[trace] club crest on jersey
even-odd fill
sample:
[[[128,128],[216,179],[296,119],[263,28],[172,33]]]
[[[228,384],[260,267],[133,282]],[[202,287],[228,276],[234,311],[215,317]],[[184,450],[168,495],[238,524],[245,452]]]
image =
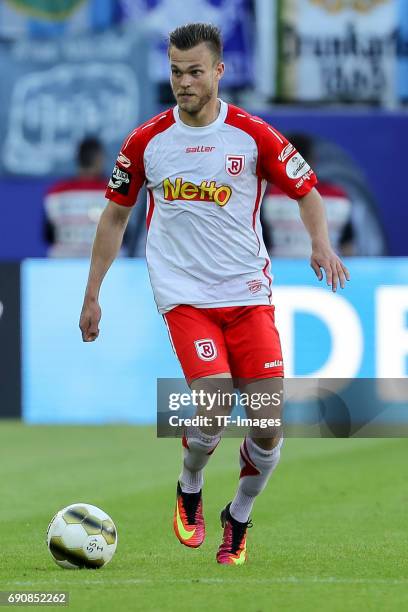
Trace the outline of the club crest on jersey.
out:
[[[211,339],[202,339],[194,341],[197,354],[199,358],[205,361],[210,361],[214,360],[217,356],[217,350],[214,341]]]
[[[232,190],[230,186],[226,185],[217,185],[215,181],[208,181],[204,180],[198,185],[188,181],[184,181],[181,177],[177,177],[173,183],[170,178],[166,178],[163,182],[164,199],[168,201],[182,200],[193,201],[201,201],[214,202],[219,206],[225,206],[231,198]]]
[[[225,157],[225,167],[226,171],[230,176],[235,177],[240,175],[244,169],[245,165],[245,155],[235,155],[227,154]]]

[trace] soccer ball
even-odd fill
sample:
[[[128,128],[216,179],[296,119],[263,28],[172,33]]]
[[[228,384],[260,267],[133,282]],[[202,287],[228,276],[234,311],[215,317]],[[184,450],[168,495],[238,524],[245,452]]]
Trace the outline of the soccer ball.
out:
[[[117,547],[117,530],[110,516],[98,507],[84,503],[75,503],[60,510],[52,519],[47,530],[47,542],[50,553],[57,564],[65,569],[92,568],[101,568],[111,560]]]

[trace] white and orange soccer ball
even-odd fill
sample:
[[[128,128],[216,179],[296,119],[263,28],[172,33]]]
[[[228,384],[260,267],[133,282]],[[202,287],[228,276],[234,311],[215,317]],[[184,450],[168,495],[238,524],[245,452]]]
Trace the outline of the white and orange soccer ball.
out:
[[[52,519],[47,530],[47,544],[54,561],[60,566],[66,569],[90,568],[95,569],[103,567],[111,560],[116,550],[118,540],[116,527],[110,516],[98,507],[84,503],[76,503],[68,506],[59,511]]]

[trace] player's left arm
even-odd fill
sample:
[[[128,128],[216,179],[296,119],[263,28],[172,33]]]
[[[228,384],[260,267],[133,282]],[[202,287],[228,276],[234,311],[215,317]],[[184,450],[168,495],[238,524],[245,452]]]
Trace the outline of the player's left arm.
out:
[[[325,274],[328,285],[332,287],[332,291],[335,292],[339,283],[341,288],[344,288],[346,280],[350,278],[349,271],[341,260],[333,250],[330,243],[326,215],[323,200],[314,186],[307,194],[297,200],[299,207],[302,221],[311,239],[312,248],[311,261],[311,266],[319,280],[323,279],[322,268]]]

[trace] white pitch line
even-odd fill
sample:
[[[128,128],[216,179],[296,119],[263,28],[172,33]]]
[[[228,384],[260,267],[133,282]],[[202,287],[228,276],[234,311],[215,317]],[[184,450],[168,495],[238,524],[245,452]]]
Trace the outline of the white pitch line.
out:
[[[89,580],[81,580],[81,582],[69,585],[65,584],[65,588],[75,588],[82,585],[109,585],[154,584],[159,583],[178,584],[223,584],[235,584],[245,582],[245,584],[311,584],[315,583],[320,584],[361,584],[404,585],[408,585],[408,579],[353,578],[323,577],[316,576],[312,577],[296,577],[296,576],[269,578],[245,578],[242,574],[235,579],[225,578],[195,578],[187,579],[171,578],[165,579],[161,578],[155,579],[145,578],[117,579],[113,578]],[[61,582],[58,578],[51,581],[11,581],[8,586],[16,585],[21,586],[35,586],[46,584],[50,588],[51,584],[56,585]]]

